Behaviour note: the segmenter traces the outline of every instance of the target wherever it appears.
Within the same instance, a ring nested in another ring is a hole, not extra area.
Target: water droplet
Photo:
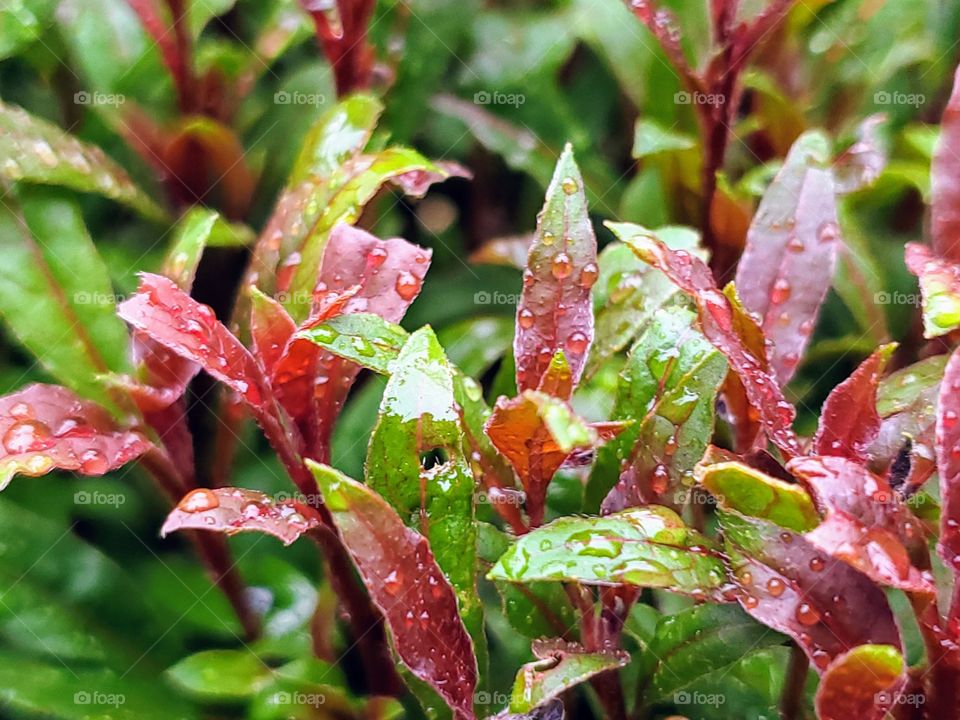
[[[812,571],[817,572],[821,571],[824,567],[825,564],[823,559],[818,556],[813,558],[809,562],[809,566]]]
[[[805,247],[804,243],[800,238],[795,235],[792,235],[789,240],[787,244],[787,248],[792,251],[799,253],[804,251]]]
[[[596,263],[587,263],[581,271],[579,278],[579,283],[582,288],[587,289],[592,288],[596,281],[599,273],[598,267]]]
[[[20,420],[9,427],[3,437],[3,445],[9,453],[14,455],[45,450],[53,444],[50,431],[47,425],[39,421],[33,420]]]
[[[51,146],[44,140],[38,139],[33,144],[32,148],[33,152],[44,165],[50,168],[56,167],[58,163],[58,159]]]
[[[216,316],[213,310],[209,305],[203,304],[198,304],[196,312],[201,321],[210,326],[216,322]]]
[[[257,502],[250,502],[244,506],[241,512],[242,517],[247,521],[253,521],[262,517],[265,512],[265,508]]]
[[[828,221],[821,226],[818,233],[818,239],[822,242],[835,242],[839,236],[839,229],[836,223],[831,221]]]
[[[369,268],[376,269],[383,265],[388,256],[386,249],[379,247],[375,247],[366,255],[366,261]]]
[[[670,478],[669,472],[666,466],[659,462],[654,469],[652,475],[652,490],[657,494],[663,494],[667,489]]]
[[[396,570],[392,570],[384,580],[384,587],[387,592],[392,595],[396,595],[401,590],[402,584],[402,578]]]
[[[533,312],[526,308],[524,308],[519,311],[517,321],[519,326],[524,329],[529,329],[533,327],[535,320]]]
[[[420,291],[421,283],[420,279],[408,271],[402,271],[398,274],[395,286],[396,291],[400,297],[406,301],[412,301]]]
[[[577,192],[578,188],[578,184],[574,178],[570,177],[565,177],[561,182],[561,186],[563,190],[567,195],[571,195]]]
[[[769,594],[774,597],[778,597],[782,595],[786,588],[785,584],[779,578],[770,578],[766,584],[766,587]]]
[[[798,605],[795,615],[798,621],[802,624],[808,626],[813,625],[820,621],[820,616],[819,612],[806,603],[802,603]]]
[[[551,273],[556,279],[561,280],[569,277],[572,271],[572,263],[567,253],[561,252],[554,257],[551,264]]]
[[[747,594],[742,597],[742,602],[744,607],[749,610],[755,608],[759,604],[759,600],[755,596]]]
[[[220,505],[219,500],[214,492],[205,488],[200,488],[192,491],[182,498],[178,505],[179,510],[190,513],[202,512],[214,509]]]
[[[95,449],[91,448],[83,452],[80,457],[80,471],[85,474],[92,475],[101,475],[105,473],[109,470],[109,463],[102,453]]]
[[[778,278],[774,283],[771,291],[771,295],[770,299],[773,304],[781,304],[785,302],[789,299],[791,292],[791,287],[788,281],[783,278]]]
[[[577,355],[584,353],[589,345],[589,338],[583,332],[575,331],[567,339],[565,345],[566,349],[572,354]]]

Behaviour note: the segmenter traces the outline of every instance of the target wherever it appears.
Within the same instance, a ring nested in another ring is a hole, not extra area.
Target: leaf
[[[563,702],[559,699],[555,699],[539,707],[535,708],[528,713],[513,714],[505,710],[492,717],[496,720],[565,720],[566,716]]]
[[[562,349],[570,366],[574,387],[579,381],[593,337],[593,315],[590,291],[598,275],[595,236],[589,219],[581,176],[569,144],[559,159],[546,195],[546,201],[538,217],[537,228],[528,256],[521,299],[518,305],[516,333],[514,343],[517,385],[520,390],[537,389],[554,354]]]
[[[758,411],[760,421],[772,442],[788,457],[798,455],[800,447],[791,425],[797,411],[786,400],[775,377],[763,367],[765,363],[752,352],[735,329],[735,313],[728,298],[718,290],[708,267],[699,260],[683,250],[673,251],[651,236],[638,236],[627,241],[633,251],[642,259],[660,269],[683,291],[691,296],[697,304],[701,329],[708,340],[724,354],[744,385],[744,390],[752,406]]]
[[[677,495],[684,481],[689,482],[694,466],[702,457],[713,432],[716,392],[727,372],[726,359],[692,325],[694,314],[682,308],[670,308],[660,312],[632,349],[620,376],[617,399],[612,417],[616,419],[640,418],[639,422],[599,451],[594,471],[598,475],[611,469],[619,475],[619,482],[602,503],[604,513],[636,505],[654,503],[680,508]]]
[[[725,578],[725,569],[710,540],[684,525],[681,519],[669,509],[656,506],[629,509],[603,517],[564,517],[521,536],[488,574],[489,579],[521,583],[536,581],[574,581],[589,585],[628,585],[663,588],[703,598],[720,590]]]
[[[809,657],[814,667],[821,673],[833,659],[855,646],[867,643],[887,644],[900,648],[899,632],[883,591],[865,576],[840,561],[831,562],[802,536],[764,520],[745,517],[729,510],[718,513],[732,577],[740,587],[739,603],[746,612],[762,623],[793,638]]]
[[[351,157],[365,148],[383,111],[383,104],[372,95],[356,93],[342,100],[332,107],[312,126],[304,140],[289,179],[289,184],[293,186],[314,176],[329,178],[341,169],[342,165]]]
[[[641,678],[644,704],[648,706],[659,700],[669,699],[679,691],[686,689],[699,689],[706,675],[719,671],[729,670],[747,655],[783,642],[783,637],[766,629],[735,606],[706,604],[685,609],[660,619],[653,636],[642,652]]]
[[[935,147],[930,169],[931,181],[931,218],[930,229],[934,252],[951,263],[960,262],[960,244],[956,241],[960,234],[960,160],[957,156],[956,148],[960,142],[960,67],[954,78],[952,92],[941,119],[940,134]]]
[[[930,578],[911,565],[908,549],[921,549],[924,544],[918,523],[901,499],[885,480],[859,465],[844,458],[811,456],[792,460],[787,467],[811,492],[818,506],[825,514],[824,522],[805,535],[807,541],[831,556],[843,560],[877,582],[910,592],[931,593],[935,591]]]
[[[745,248],[737,269],[736,288],[746,308],[760,317],[765,336],[775,345],[769,351],[771,367],[784,386],[793,375],[804,352],[824,299],[832,281],[837,252],[839,233],[835,195],[831,173],[815,165],[825,159],[827,140],[819,133],[811,133],[800,137],[791,149],[783,167],[763,197],[749,229]]]
[[[919,279],[923,311],[924,337],[929,339],[945,335],[960,326],[960,267],[952,262],[937,256],[927,247],[914,243],[907,243],[905,255],[907,267]],[[960,255],[960,249],[954,251]]]
[[[302,535],[323,524],[322,519],[316,511],[306,504],[292,500],[277,501],[260,491],[237,488],[198,488],[185,495],[167,517],[161,529],[161,536],[182,529],[204,530],[224,533],[231,535],[241,532],[255,531],[274,536],[288,546]]]
[[[252,285],[249,289],[251,304],[251,312],[249,328],[253,352],[270,378],[275,374],[277,367],[284,358],[287,346],[297,329],[292,319],[279,302],[261,292],[258,288]]]
[[[834,660],[821,678],[815,700],[817,716],[823,720],[847,720],[854,718],[869,720],[882,720],[896,703],[907,681],[906,670],[901,653],[893,646],[868,644],[856,647]]]
[[[642,327],[676,296],[679,289],[658,270],[639,260],[625,244],[611,243],[601,252],[598,259],[599,275],[593,291],[596,320],[595,338],[585,371],[587,378],[592,377],[605,361],[628,345]],[[651,232],[672,248],[696,252],[699,246],[699,235],[689,228],[668,226],[650,232],[634,224],[606,222],[606,226],[619,238],[623,239],[639,233]]]
[[[567,690],[599,674],[625,666],[629,661],[629,655],[621,650],[603,653],[586,651],[582,646],[554,641],[533,641],[533,652],[537,660],[526,664],[519,670],[512,691],[509,708],[511,713],[527,713],[560,695]]]
[[[389,374],[391,364],[397,357],[409,337],[408,333],[401,327],[384,319],[379,315],[370,313],[356,313],[334,317],[323,323],[308,328],[299,332],[296,337],[307,339],[336,356],[381,374]]]
[[[833,164],[834,183],[838,194],[844,194],[861,190],[875,183],[887,165],[888,155],[878,129],[886,122],[887,118],[882,114],[874,114],[862,121],[857,129],[857,139],[853,144],[837,157]]]
[[[510,463],[520,479],[526,493],[526,509],[534,525],[542,524],[547,488],[554,474],[574,450],[592,448],[598,441],[597,432],[577,416],[565,402],[536,391],[527,391],[514,398],[501,397],[497,402],[485,426],[485,431],[491,442]]]
[[[241,247],[247,245],[252,239],[249,229],[243,226],[228,223],[217,212],[202,208],[192,208],[178,223],[175,236],[163,264],[161,274],[172,280],[182,289],[189,292],[192,287],[199,262],[206,247]]]
[[[243,700],[251,697],[272,678],[271,669],[251,650],[206,650],[187,656],[168,669],[165,674],[176,688],[189,695],[210,702],[225,702]]]
[[[0,155],[6,159],[0,164],[0,175],[7,180],[59,186],[82,192],[95,193],[125,204],[149,219],[161,221],[166,220],[166,213],[142,191],[136,187],[125,171],[97,147],[84,143],[65,133],[56,125],[31,115],[17,106],[0,103]]]
[[[693,149],[697,146],[696,140],[691,136],[665,128],[654,120],[647,118],[639,118],[635,124],[633,146],[631,154],[636,159],[640,159],[663,152],[674,152]]]
[[[8,194],[0,210],[0,312],[19,340],[55,378],[81,395],[95,400],[114,411],[118,399],[108,391],[98,377],[110,372],[123,372],[129,369],[127,331],[116,315],[114,296],[108,272],[85,228],[80,211],[75,203],[58,197],[51,190],[22,187],[20,195],[23,205],[22,215],[17,209],[16,199]]]
[[[0,489],[5,488],[15,474],[41,476],[55,469],[73,471],[80,474],[97,476],[118,468],[148,452],[153,447],[148,439],[138,432],[120,428],[104,409],[75,395],[68,389],[52,385],[34,384],[0,399],[0,436],[2,440],[0,459]]]
[[[881,347],[862,363],[850,377],[833,389],[824,404],[821,414],[817,431],[811,446],[815,454],[845,457],[851,460],[867,463],[869,447],[874,443],[880,430],[881,420],[877,410],[877,392],[880,380],[887,363],[896,347],[895,342]],[[851,408],[857,408],[859,412],[851,412]]]
[[[821,520],[808,493],[800,486],[772,477],[739,462],[720,462],[698,466],[696,474],[699,483],[714,496],[720,505],[751,517],[761,518],[793,531],[802,532],[815,528]]]
[[[431,328],[425,327],[412,334],[392,366],[392,373],[383,394],[378,420],[370,440],[365,467],[366,484],[388,502],[395,511],[428,539],[437,563],[454,588],[462,617],[478,651],[483,649],[483,613],[476,587],[476,556],[477,532],[474,515],[474,479],[463,455],[459,417],[454,396],[453,371]],[[427,467],[420,458],[429,453],[439,454],[439,461]]]
[[[960,351],[954,351],[946,366],[939,391],[936,414],[936,461],[940,480],[941,518],[938,551],[940,556],[956,575],[960,575]]]
[[[426,538],[406,526],[394,510],[373,491],[326,466],[307,461],[348,550],[374,602],[383,612],[391,632],[396,652],[414,675],[428,684],[443,697],[459,719],[470,720],[474,717],[472,706],[477,674],[473,644],[460,618],[454,591],[439,568]]]

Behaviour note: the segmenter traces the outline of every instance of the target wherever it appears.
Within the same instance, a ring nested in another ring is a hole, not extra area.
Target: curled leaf
[[[323,524],[320,515],[310,506],[294,500],[277,501],[262,492],[240,488],[200,488],[192,491],[181,499],[177,506],[169,513],[161,529],[161,536],[183,529],[203,530],[221,532],[231,535],[242,532],[256,531],[274,536],[288,546],[305,533]]]
[[[868,720],[881,720],[896,703],[907,681],[906,670],[903,657],[896,647],[885,645],[866,644],[854,648],[834,660],[821,677],[815,700],[817,716],[823,720],[849,720],[853,718]]]
[[[960,267],[953,262],[937,256],[927,247],[916,243],[909,243],[906,248],[905,258],[908,269],[919,278],[923,311],[924,337],[931,338],[938,337],[950,332],[960,326]]]
[[[954,351],[946,366],[940,387],[936,413],[936,450],[937,468],[940,478],[940,494],[942,504],[940,534],[938,544],[939,554],[956,575],[960,575],[960,351]]]
[[[957,148],[960,144],[960,67],[958,67],[954,79],[952,92],[941,119],[940,134],[935,147],[930,169],[932,198],[931,203],[931,234],[935,253],[953,263],[960,262],[960,187],[960,159],[957,154]]]

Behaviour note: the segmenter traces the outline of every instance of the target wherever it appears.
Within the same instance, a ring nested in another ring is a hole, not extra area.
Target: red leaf
[[[960,266],[949,260],[939,257],[926,246],[915,243],[907,243],[905,253],[905,262],[911,273],[918,277],[921,292],[924,326],[924,337],[931,338],[946,334],[956,328],[960,291]],[[960,254],[960,249],[955,249],[956,254]]]
[[[864,464],[868,459],[867,451],[875,441],[880,430],[881,420],[877,410],[877,388],[886,365],[896,345],[888,344],[879,349],[863,362],[849,378],[834,388],[823,405],[818,429],[811,445],[815,454],[844,457]]]
[[[894,647],[870,645],[855,648],[834,660],[823,675],[818,688],[815,703],[818,717],[822,720],[882,720],[897,701],[908,680],[902,657]]]
[[[514,340],[517,386],[521,391],[538,388],[555,354],[562,350],[569,364],[573,387],[579,381],[593,337],[594,325],[591,291],[598,272],[595,236],[588,214],[582,178],[569,144],[559,159],[546,195],[546,201],[538,217],[537,229],[528,254],[521,300],[518,305],[516,334]]]
[[[98,476],[118,468],[148,452],[153,447],[147,438],[135,431],[121,429],[106,410],[91,402],[81,399],[65,388],[53,385],[33,384],[0,399],[0,436],[2,440],[0,459],[0,489],[4,488],[16,474],[39,476],[56,469],[73,471],[83,475]]]
[[[839,560],[832,560],[798,534],[784,529],[769,522],[725,511],[720,517],[734,579],[741,588],[740,604],[748,614],[764,624],[792,637],[809,657],[818,672],[822,672],[833,659],[850,649],[866,643],[887,644],[901,649],[899,631],[884,592],[867,577]]]
[[[931,163],[931,232],[934,251],[939,255],[955,263],[960,263],[960,155],[957,150],[960,146],[960,66],[955,75],[952,93],[941,120],[940,134]]]
[[[960,575],[960,349],[951,354],[940,386],[936,422],[936,447],[937,467],[940,479],[941,515],[941,527],[938,548],[940,555],[953,570],[955,575]]]
[[[762,430],[758,414],[752,407],[743,382],[737,372],[729,372],[722,387],[722,394],[724,399],[729,421],[733,427],[736,451],[743,453],[752,451]],[[766,348],[766,340],[762,329],[755,318],[744,308],[733,283],[729,283],[723,291],[730,303],[732,313],[733,331],[741,340],[746,348],[761,364],[762,370],[769,373],[770,368]]]
[[[204,530],[224,533],[231,535],[241,532],[252,531],[262,532],[277,537],[287,546],[310,530],[324,524],[318,512],[306,504],[291,500],[275,501],[262,492],[238,488],[221,488],[213,489],[199,488],[188,493],[168,515],[161,530],[161,536],[182,529]]]
[[[283,306],[277,301],[263,294],[256,287],[251,287],[251,309],[250,332],[254,354],[259,360],[268,376],[273,375],[292,336],[296,331],[296,325]]]
[[[812,152],[802,138],[794,146],[782,169],[762,199],[748,233],[747,243],[737,269],[736,288],[746,308],[759,316],[765,336],[774,343],[768,352],[772,367],[781,383],[786,384],[793,375],[809,341],[820,307],[831,284],[836,260],[839,233],[833,180],[829,171],[808,165]]]
[[[837,193],[854,192],[869,186],[877,180],[887,163],[887,154],[878,132],[879,127],[885,123],[887,118],[884,114],[874,114],[865,119],[858,128],[856,141],[835,159],[833,169]]]
[[[795,409],[784,397],[776,378],[764,368],[765,363],[750,350],[736,331],[734,312],[728,299],[717,287],[709,268],[697,258],[682,250],[674,251],[652,237],[638,237],[629,243],[634,252],[643,260],[657,267],[694,300],[698,308],[701,327],[705,336],[725,355],[743,383],[745,392],[751,404],[759,412],[759,419],[769,438],[788,458],[799,454],[800,447],[792,426],[796,413]]]
[[[788,462],[788,470],[796,475],[810,492],[819,509],[826,514],[823,522],[804,536],[809,542],[831,556],[842,560],[877,582],[909,592],[935,593],[935,589],[929,576],[922,573],[911,564],[908,547],[923,552],[924,542],[920,525],[886,481],[855,462],[839,457],[803,457]]]
[[[391,182],[402,190],[404,194],[414,198],[423,197],[432,185],[453,177],[472,179],[471,171],[459,163],[451,161],[435,161],[433,164],[441,171],[415,170],[400,174],[392,178]]]
[[[344,543],[374,602],[383,613],[391,630],[396,651],[413,674],[433,687],[446,701],[460,720],[473,720],[473,697],[477,679],[477,668],[472,641],[460,618],[454,591],[438,566],[426,538],[406,526],[394,510],[374,491],[331,468],[308,461],[338,528]]]

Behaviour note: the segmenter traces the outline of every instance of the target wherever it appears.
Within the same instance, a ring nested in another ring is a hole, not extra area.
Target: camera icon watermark
[[[78,105],[95,106],[106,106],[119,107],[126,103],[126,95],[118,93],[108,93],[83,91],[79,91],[74,94],[74,103]]]
[[[89,706],[106,706],[118,708],[126,703],[125,694],[117,693],[106,693],[94,690],[95,691],[79,691],[74,694],[73,699],[74,705]]]
[[[715,93],[705,93],[698,91],[693,92],[683,91],[679,91],[674,94],[674,103],[678,105],[700,105],[721,106],[725,104],[726,98],[723,94]]]
[[[119,507],[125,504],[127,500],[125,495],[118,493],[107,493],[99,491],[94,491],[80,490],[74,493],[73,500],[76,505],[102,506]]]
[[[480,691],[474,694],[474,704],[480,706],[498,708],[507,705],[510,701],[510,695],[502,692],[494,692]]]
[[[475,104],[482,105],[507,105],[515,107],[519,107],[525,103],[525,95],[518,93],[505,93],[497,91],[489,91],[483,90],[475,93],[473,100]]]
[[[881,90],[874,93],[874,103],[878,105],[897,105],[910,106],[915,108],[926,103],[926,95],[918,93],[905,93],[897,91],[891,92]]]
[[[278,105],[312,106],[317,107],[326,104],[326,96],[321,93],[305,93],[297,91],[277,91],[274,95],[274,103]]]
[[[922,295],[918,293],[905,293],[897,291],[892,292],[882,291],[874,293],[874,303],[878,305],[907,305],[915,307],[921,306],[922,302]]]
[[[479,291],[474,294],[473,300],[475,305],[498,305],[513,306],[519,303],[521,296],[517,293],[506,293],[498,291]]]
[[[282,691],[273,695],[271,699],[272,704],[277,705],[293,705],[303,707],[309,707],[318,708],[326,703],[326,698],[324,694],[320,693],[307,693],[298,691],[290,692]]]

